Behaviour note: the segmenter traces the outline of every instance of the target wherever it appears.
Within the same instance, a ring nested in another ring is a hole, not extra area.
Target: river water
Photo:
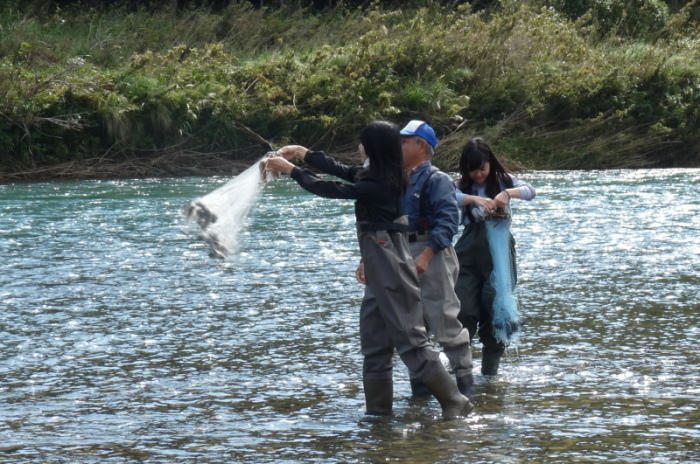
[[[520,175],[539,189],[535,201],[514,203],[513,232],[517,241],[520,297],[526,322],[519,346],[509,348],[498,377],[476,376],[476,409],[466,420],[442,421],[436,400],[412,401],[405,369],[397,359],[394,418],[375,421],[364,416],[358,333],[358,309],[362,293],[353,276],[358,260],[351,202],[316,198],[288,179],[269,184],[254,208],[236,260],[215,261],[184,226],[180,205],[221,185],[225,178],[187,178],[2,184],[0,194],[0,462],[17,463],[550,463],[679,463],[700,461],[700,170],[579,171],[531,172]],[[480,348],[477,342],[473,349],[478,373]]]

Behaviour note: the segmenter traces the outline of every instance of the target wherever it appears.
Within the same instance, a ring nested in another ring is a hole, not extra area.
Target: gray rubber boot
[[[488,347],[484,346],[482,353],[482,362],[481,371],[483,375],[497,375],[499,367],[501,358],[504,352],[505,348],[501,346],[492,347]]]
[[[384,416],[392,414],[393,400],[393,379],[364,379],[363,382],[366,405],[366,414],[371,415],[380,415]]]
[[[436,398],[442,407],[442,417],[446,419],[462,417],[466,417],[474,407],[469,400],[459,392],[456,382],[448,372],[444,369],[431,378],[425,381],[426,386]]]
[[[460,393],[465,396],[469,398],[475,394],[474,387],[474,379],[472,373],[464,376],[458,377],[456,379],[457,386]]]

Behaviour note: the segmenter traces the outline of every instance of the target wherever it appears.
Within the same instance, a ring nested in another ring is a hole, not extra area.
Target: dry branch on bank
[[[234,175],[248,168],[251,161],[229,158],[221,154],[212,154],[181,151],[154,156],[135,156],[124,159],[116,160],[103,157],[81,160],[76,160],[61,164],[30,169],[13,172],[0,172],[0,181],[62,179],[89,179],[157,177],[172,176],[191,176]]]
[[[102,157],[72,161],[55,165],[12,171],[0,171],[0,182],[82,179],[137,178],[172,177],[205,176],[234,176],[242,172],[258,160],[258,156],[234,157],[229,153],[204,153],[181,150],[162,154],[134,156],[117,159]],[[357,163],[358,158],[355,152],[349,150],[333,156],[349,164]]]

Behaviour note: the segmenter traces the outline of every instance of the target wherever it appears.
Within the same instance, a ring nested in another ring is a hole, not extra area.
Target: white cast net
[[[182,212],[185,218],[194,225],[199,238],[209,246],[210,256],[224,259],[236,253],[240,249],[239,236],[246,226],[246,222],[251,209],[256,202],[266,182],[277,178],[273,173],[265,173],[264,168],[269,153],[243,172],[212,192],[189,202],[184,205]]]

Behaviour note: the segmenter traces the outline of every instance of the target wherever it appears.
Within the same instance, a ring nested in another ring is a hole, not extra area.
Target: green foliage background
[[[0,1],[0,175],[56,176],[67,170],[48,169],[107,161],[115,163],[138,159],[161,160],[152,164],[156,173],[181,174],[215,155],[243,161],[256,158],[273,146],[296,143],[333,152],[351,152],[361,128],[372,119],[389,119],[401,125],[413,118],[428,120],[443,139],[435,161],[445,169],[454,169],[462,145],[470,136],[484,135],[513,166],[542,169],[574,169],[700,165],[700,34],[697,27],[697,0],[672,8],[657,0],[504,0],[485,9],[475,10],[468,4],[447,7],[437,2],[404,2],[402,6],[336,7],[318,11],[296,5],[257,9],[249,2],[233,1],[223,8],[88,8],[79,4],[47,11],[10,1]],[[87,176],[114,175],[114,171],[92,172]]]

